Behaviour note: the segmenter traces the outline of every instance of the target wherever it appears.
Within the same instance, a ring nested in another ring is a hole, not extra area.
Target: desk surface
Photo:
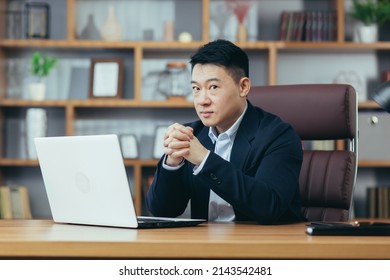
[[[53,257],[66,258],[148,258],[155,259],[159,258],[234,259],[390,259],[390,237],[328,236],[309,236],[305,234],[305,224],[267,226],[248,224],[225,224],[211,223],[188,228],[152,229],[141,230],[117,228],[56,224],[48,220],[0,220],[0,258],[12,258],[16,257],[27,258],[49,258]]]

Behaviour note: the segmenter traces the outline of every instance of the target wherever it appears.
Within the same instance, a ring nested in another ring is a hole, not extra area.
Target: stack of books
[[[390,187],[388,186],[373,186],[375,187],[371,187],[367,188],[367,201],[368,217],[371,218],[381,218],[386,219],[390,218]]]
[[[280,28],[280,40],[284,41],[311,42],[331,41],[335,41],[337,37],[337,15],[335,11],[284,11],[281,13]]]
[[[13,187],[5,186],[0,186],[0,219],[30,219],[32,218],[29,200],[29,195],[27,187],[23,186],[17,186]]]

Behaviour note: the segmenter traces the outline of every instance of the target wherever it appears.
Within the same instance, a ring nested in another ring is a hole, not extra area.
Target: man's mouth
[[[213,113],[212,111],[201,111],[200,114],[202,117],[206,118],[210,117]]]

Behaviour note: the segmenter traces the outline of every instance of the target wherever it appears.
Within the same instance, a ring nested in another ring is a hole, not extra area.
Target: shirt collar
[[[220,134],[220,135],[224,135],[225,134],[229,137],[231,141],[234,141],[237,131],[243,118],[248,107],[248,104],[246,103],[244,111],[242,113],[232,126],[226,131],[225,132]],[[215,127],[209,127],[209,131],[208,135],[214,145],[218,138],[217,133]]]

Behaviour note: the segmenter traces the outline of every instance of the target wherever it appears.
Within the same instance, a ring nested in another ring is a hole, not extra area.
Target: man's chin
[[[207,119],[201,118],[201,120],[204,126],[211,127],[215,126],[215,123],[212,121]]]

